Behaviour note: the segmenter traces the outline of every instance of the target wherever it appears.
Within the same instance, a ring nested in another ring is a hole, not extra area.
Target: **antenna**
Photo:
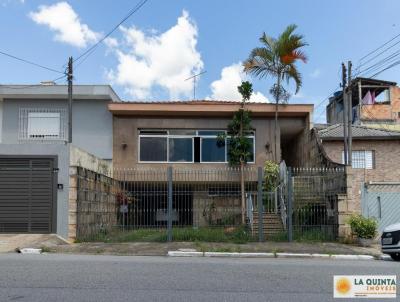
[[[196,98],[196,81],[197,77],[207,72],[208,71],[203,71],[186,79],[184,80],[186,81],[192,79],[193,79],[193,100],[197,99]]]

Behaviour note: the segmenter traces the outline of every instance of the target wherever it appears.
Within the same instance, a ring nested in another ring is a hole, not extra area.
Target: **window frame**
[[[66,115],[66,108],[20,108],[19,111],[18,134],[18,140],[21,141],[52,142],[58,141],[60,142],[64,142],[68,140],[67,124]],[[59,124],[59,132],[57,137],[55,136],[38,135],[37,137],[33,136],[30,136],[30,119],[29,115],[32,113],[39,114],[58,114]]]
[[[373,170],[376,168],[375,157],[375,150],[352,150],[352,168],[354,169],[358,169]],[[355,167],[353,166],[355,161],[354,162],[353,158],[355,152],[360,152],[364,153],[364,167]],[[367,167],[366,163],[367,163],[366,157],[366,153],[369,152],[371,153],[371,167]],[[344,151],[342,151],[342,162],[344,165]]]
[[[202,161],[202,138],[217,138],[217,135],[207,135],[203,134],[199,135],[199,132],[206,131],[213,132],[217,132],[226,134],[227,130],[203,129],[198,130],[186,129],[137,129],[138,133],[137,138],[138,151],[137,155],[137,159],[138,163],[143,164],[164,164],[168,163],[173,164],[189,164],[193,163],[198,164],[228,164],[228,154],[227,141],[226,137],[224,146],[225,150],[225,156],[224,161],[218,162],[212,162]],[[143,161],[140,159],[141,145],[141,137],[152,137],[167,138],[167,161]],[[192,138],[192,161],[169,161],[170,138]],[[200,161],[195,163],[195,141],[196,136],[200,139],[200,154]],[[251,131],[253,132],[249,135],[246,136],[253,140],[253,161],[247,164],[255,164],[256,153],[255,152],[256,148],[255,131]],[[192,130],[196,134],[184,135],[180,135],[170,134],[170,130],[186,130],[188,131]],[[157,134],[153,135],[149,134],[141,134],[141,130],[142,131],[166,132],[166,134]]]

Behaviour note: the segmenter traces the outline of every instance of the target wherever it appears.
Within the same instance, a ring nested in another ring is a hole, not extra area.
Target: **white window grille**
[[[21,108],[19,114],[19,140],[24,141],[28,140],[43,141],[67,141],[67,129],[66,110],[59,108]]]
[[[363,151],[352,151],[352,168],[361,169],[373,169],[374,167],[374,152],[372,151],[367,151],[361,150]],[[342,150],[342,163],[344,163],[344,153]]]

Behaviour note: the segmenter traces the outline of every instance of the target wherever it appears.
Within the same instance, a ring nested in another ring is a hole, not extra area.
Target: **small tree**
[[[251,82],[245,81],[237,88],[242,97],[242,101],[239,110],[235,112],[232,120],[228,125],[228,131],[227,135],[221,135],[219,140],[225,142],[227,139],[228,149],[228,160],[230,165],[235,166],[240,166],[241,176],[241,204],[242,224],[245,224],[245,189],[244,168],[247,162],[251,159],[252,153],[252,144],[247,136],[248,136],[252,128],[251,124],[250,111],[245,110],[245,104],[250,98],[253,91]]]

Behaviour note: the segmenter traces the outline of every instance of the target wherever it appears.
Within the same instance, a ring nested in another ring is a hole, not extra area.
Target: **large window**
[[[363,151],[352,151],[352,168],[361,169],[374,169],[374,151],[367,151],[361,150]],[[344,163],[344,152],[342,152],[342,163]]]
[[[167,137],[141,137],[140,144],[140,161],[155,162],[163,162],[167,161]]]
[[[67,136],[65,118],[65,109],[37,109],[20,109],[19,134],[19,138],[23,140],[66,140]]]
[[[165,130],[141,129],[139,132],[139,162],[160,162],[183,163],[228,163],[227,141],[221,141],[217,138],[221,134],[226,134],[225,130],[195,130],[177,129]],[[248,159],[249,164],[254,162],[254,149],[255,143],[254,132],[250,132],[248,136],[251,144],[251,153]]]

